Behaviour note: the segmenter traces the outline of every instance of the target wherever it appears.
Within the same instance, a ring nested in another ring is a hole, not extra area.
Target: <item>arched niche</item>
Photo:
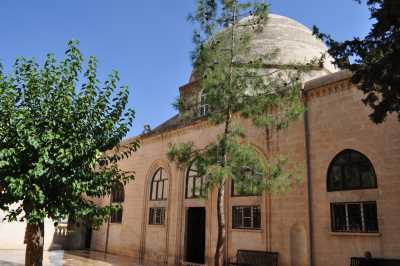
[[[309,265],[308,262],[308,252],[307,237],[306,230],[304,225],[300,223],[296,223],[291,227],[290,234],[290,250],[291,262],[291,266],[304,266]]]

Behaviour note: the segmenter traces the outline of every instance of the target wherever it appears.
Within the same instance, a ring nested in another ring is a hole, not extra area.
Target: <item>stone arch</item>
[[[266,160],[268,159],[268,156],[260,146],[250,141],[243,141],[245,140],[241,141],[241,144],[247,144],[254,149],[255,152]],[[229,181],[229,189],[228,193],[232,196],[234,196],[234,182],[231,178]],[[263,191],[259,194],[253,195],[247,195],[250,196],[259,196],[261,197],[265,195],[266,194],[265,191]]]
[[[172,179],[171,170],[171,168],[168,162],[163,159],[158,159],[153,162],[146,173],[145,180],[145,194],[146,198],[148,198],[149,190],[150,186],[153,176],[155,173],[159,168],[163,168],[166,172],[168,176],[169,179]],[[171,182],[169,182],[169,186],[171,189]]]
[[[304,266],[309,265],[308,262],[308,250],[307,235],[305,227],[302,223],[296,223],[291,227],[290,232],[290,248],[291,266]]]
[[[259,145],[253,142],[248,142],[248,144],[252,146],[258,153],[264,156],[264,158],[266,158],[267,160],[268,156],[265,150]]]
[[[166,160],[162,159],[158,159],[153,162],[150,166],[146,173],[144,185],[143,212],[141,230],[141,239],[139,255],[139,262],[143,264],[147,260],[147,256],[151,254],[146,254],[146,242],[148,227],[149,206],[150,198],[151,183],[154,175],[158,169],[163,168],[168,177],[168,198],[165,200],[166,204],[162,205],[166,207],[165,220],[165,226],[164,230],[165,236],[165,243],[163,244],[162,251],[160,250],[162,254],[161,263],[165,263],[167,259],[168,250],[169,234],[169,224],[170,220],[169,217],[170,207],[170,203],[169,196],[171,195],[172,185],[172,173],[171,168],[169,164]]]

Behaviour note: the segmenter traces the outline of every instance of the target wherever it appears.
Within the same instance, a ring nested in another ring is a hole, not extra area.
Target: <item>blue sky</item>
[[[94,55],[99,59],[99,76],[102,81],[112,69],[120,71],[121,85],[128,85],[131,90],[129,106],[134,108],[137,114],[134,126],[128,135],[132,136],[141,133],[144,124],[150,124],[152,128],[161,123],[176,113],[171,104],[178,95],[178,88],[188,82],[191,70],[190,53],[192,46],[192,25],[186,21],[187,14],[194,9],[195,0],[150,0],[145,1],[125,0],[0,0],[0,60],[8,71],[17,56],[35,57],[40,62],[47,53],[51,52],[61,57],[69,39],[80,39],[80,47],[85,56]],[[365,5],[358,5],[352,0],[270,0],[271,12],[290,17],[309,27],[316,24],[324,32],[330,33],[337,39],[341,40],[358,36],[364,36],[370,28],[369,14]]]

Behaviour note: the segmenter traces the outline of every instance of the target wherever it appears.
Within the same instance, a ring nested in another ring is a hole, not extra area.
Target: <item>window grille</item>
[[[232,228],[235,229],[260,229],[261,227],[261,215],[260,206],[234,206],[232,209]]]
[[[207,101],[207,95],[204,91],[204,90],[200,92],[199,103],[199,114],[201,117],[206,116],[209,114],[209,105]]]
[[[191,198],[199,198],[204,197],[206,192],[205,183],[205,177],[199,174],[199,173],[196,161],[192,163],[187,172],[186,179],[186,198],[190,199]]]
[[[151,185],[150,196],[150,200],[156,201],[161,200],[167,200],[168,194],[168,178],[166,174],[165,175],[164,170],[163,168],[159,168],[154,175],[152,179]]]
[[[379,232],[378,228],[377,211],[377,207],[376,202],[351,202],[347,203],[331,203],[331,224],[333,232],[345,232],[368,233],[375,233]]]
[[[149,211],[149,224],[152,225],[164,225],[165,223],[165,208],[163,207],[158,207],[156,208],[150,208]]]

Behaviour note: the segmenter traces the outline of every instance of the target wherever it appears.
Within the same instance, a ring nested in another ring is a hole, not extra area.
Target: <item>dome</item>
[[[322,69],[310,71],[305,77],[305,81],[338,71],[332,63],[333,59],[327,53],[327,49],[323,42],[314,36],[309,28],[294,20],[284,16],[273,14],[269,14],[269,16],[265,26],[262,32],[254,33],[251,42],[251,54],[258,56],[266,55],[269,54],[275,50],[278,50],[278,54],[273,63],[276,64],[284,65],[300,63],[306,63],[313,59],[319,58],[323,55],[325,55],[325,59],[323,67]],[[242,20],[241,23],[248,21],[252,17],[247,17]],[[189,81],[194,81],[193,73]]]

